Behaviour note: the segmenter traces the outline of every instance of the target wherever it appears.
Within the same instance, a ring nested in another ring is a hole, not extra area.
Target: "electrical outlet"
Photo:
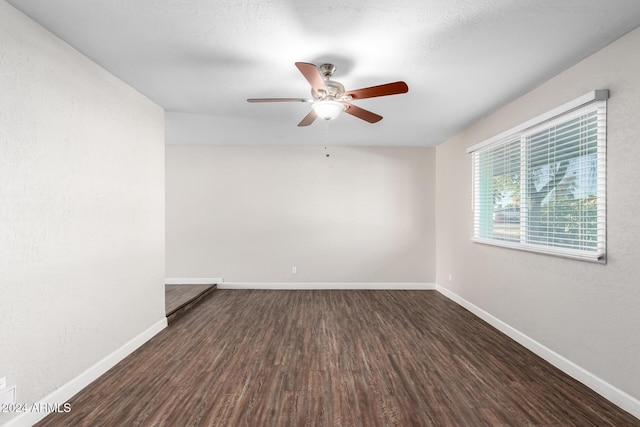
[[[293,273],[291,274],[297,274],[297,268],[296,266],[292,266],[291,272]]]
[[[12,405],[16,403],[16,387],[14,384],[13,386],[0,389],[0,405]]]
[[[0,377],[0,389],[6,387],[7,384],[6,377]]]
[[[449,273],[448,277],[448,281],[451,282],[452,282],[452,280],[453,278],[451,273]]]

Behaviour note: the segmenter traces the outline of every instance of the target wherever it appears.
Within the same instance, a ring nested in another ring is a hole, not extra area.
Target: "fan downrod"
[[[336,69],[335,65],[331,64],[323,64],[318,67],[318,68],[324,79],[326,80],[330,79],[333,75]]]

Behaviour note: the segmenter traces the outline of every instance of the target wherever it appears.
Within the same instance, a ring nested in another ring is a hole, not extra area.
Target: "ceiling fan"
[[[296,62],[296,66],[311,85],[312,99],[298,98],[251,98],[246,100],[251,103],[262,102],[306,102],[311,103],[311,110],[297,126],[308,126],[313,123],[315,119],[319,117],[325,120],[331,120],[335,118],[342,112],[349,114],[371,123],[379,122],[384,117],[351,104],[351,101],[368,98],[406,93],[408,89],[407,83],[401,81],[348,91],[344,87],[341,83],[331,79],[336,68],[333,64],[323,64],[318,67],[312,63]]]

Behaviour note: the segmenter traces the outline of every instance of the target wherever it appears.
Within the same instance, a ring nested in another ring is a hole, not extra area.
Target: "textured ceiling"
[[[370,0],[310,1],[280,0],[8,0],[14,6],[166,109],[167,143],[345,145],[435,145],[640,25],[640,0]],[[410,87],[407,94],[356,101],[357,105],[384,116],[382,121],[372,125],[344,113],[326,126],[320,119],[306,129],[295,126],[308,113],[309,103],[248,104],[246,97],[310,97],[309,85],[294,65],[295,61],[336,64],[334,78],[350,90],[404,79]]]

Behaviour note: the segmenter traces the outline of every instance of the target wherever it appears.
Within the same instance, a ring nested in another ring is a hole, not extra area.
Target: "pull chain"
[[[324,136],[325,148],[324,146],[325,152],[325,156],[328,157],[331,155],[327,152],[327,145],[329,134],[329,120],[324,120]]]

